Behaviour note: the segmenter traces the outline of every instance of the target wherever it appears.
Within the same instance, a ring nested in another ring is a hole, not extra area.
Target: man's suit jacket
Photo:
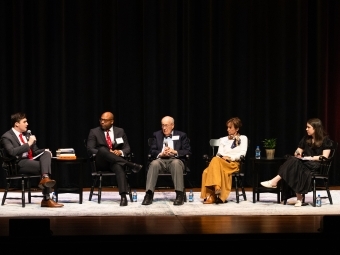
[[[21,145],[19,140],[11,128],[10,130],[3,134],[1,138],[2,147],[4,148],[7,155],[7,156],[12,157],[16,157],[19,161],[22,157],[22,154],[29,151],[30,147],[29,147],[28,143]],[[32,152],[33,156],[37,155],[45,150],[46,149],[39,149],[36,144],[35,142],[31,147]],[[23,133],[24,136],[27,136],[26,133]]]
[[[185,159],[185,155],[191,155],[191,151],[190,142],[186,134],[186,133],[177,130],[173,130],[172,141],[173,139],[174,148],[172,148],[178,152],[178,158],[182,159],[183,160]],[[164,136],[163,132],[164,131],[160,130],[153,133],[153,138],[154,136],[155,142],[150,147],[150,153],[153,158],[156,158],[163,148]],[[177,137],[178,135],[178,139],[174,139]]]
[[[99,148],[102,147],[109,149],[103,129],[101,127],[97,127],[95,128],[90,130],[89,135],[87,141],[87,150],[90,155],[96,154],[97,153]],[[119,150],[123,151],[124,155],[125,156],[130,153],[130,146],[126,135],[124,131],[124,129],[117,127],[113,126],[114,139],[113,150]],[[124,143],[119,143],[117,142],[117,138],[122,138],[123,142]]]

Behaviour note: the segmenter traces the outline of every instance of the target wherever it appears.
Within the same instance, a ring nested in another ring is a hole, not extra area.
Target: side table
[[[252,162],[253,188],[253,203],[256,203],[256,201],[259,201],[260,193],[273,193],[277,194],[277,203],[280,203],[281,184],[280,180],[276,188],[267,188],[260,185],[260,181],[266,181],[264,180],[259,180],[259,176],[267,166],[276,171],[274,172],[273,170],[273,175],[272,177],[276,176],[277,173],[280,165],[284,163],[286,159],[283,157],[276,157],[273,159],[268,159],[265,157],[261,157],[260,159],[253,158],[249,158]],[[255,200],[255,196],[256,194],[256,198]]]
[[[58,194],[63,193],[72,193],[79,194],[79,204],[82,204],[83,198],[83,177],[82,179],[83,173],[84,165],[87,161],[87,159],[85,158],[78,158],[71,160],[52,158],[52,165],[54,166],[52,170],[52,176],[54,180],[55,178],[56,183],[54,187],[53,186],[56,198],[56,202],[58,202]],[[76,186],[75,187],[67,188],[63,188],[60,182],[62,178],[61,177],[61,173],[60,168],[63,166],[67,166],[70,165],[76,165],[76,167],[69,167],[66,169],[76,169],[78,177],[78,182]]]

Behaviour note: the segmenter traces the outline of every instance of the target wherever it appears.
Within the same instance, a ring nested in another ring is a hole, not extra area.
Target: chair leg
[[[239,197],[238,182],[238,178],[235,174],[234,178],[235,182],[235,186],[236,198],[236,202],[239,203]]]
[[[184,202],[187,202],[186,189],[184,187],[183,192],[184,198]]]
[[[333,204],[331,194],[329,189],[328,182],[327,180],[324,180],[325,185],[328,197],[328,198],[330,202],[330,204]]]
[[[29,176],[27,179],[27,183],[28,195],[28,202],[31,203],[31,184]]]
[[[133,202],[132,193],[131,187],[129,183],[129,177],[127,173],[126,176],[127,184],[129,199],[130,197],[130,202]]]
[[[22,207],[25,207],[25,180],[23,176],[21,180],[22,195]]]
[[[1,206],[2,205],[4,205],[7,195],[10,184],[10,183],[9,179],[8,182],[7,182],[3,197],[2,202]]]
[[[247,200],[245,190],[243,185],[243,181],[241,176],[240,181],[240,185],[242,192],[242,194],[245,202]]]
[[[98,195],[98,203],[101,203],[101,199],[102,185],[102,174],[100,174],[99,180]]]
[[[314,208],[316,205],[316,180],[314,179],[312,180],[313,184],[313,204],[312,204]]]
[[[93,194],[94,190],[95,187],[97,182],[98,178],[96,175],[93,179],[93,184],[92,184],[89,196],[89,201],[93,200],[92,199]]]

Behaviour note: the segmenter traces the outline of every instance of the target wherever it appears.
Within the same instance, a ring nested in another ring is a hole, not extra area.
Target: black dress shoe
[[[124,196],[121,197],[120,206],[127,206],[128,204],[128,202],[126,196],[122,197]]]
[[[144,199],[142,203],[142,205],[148,205],[152,204],[153,200],[153,195],[148,193],[146,193]]]
[[[184,198],[185,194],[184,192],[180,192],[176,191],[176,199],[173,204],[174,205],[183,205],[184,203]]]

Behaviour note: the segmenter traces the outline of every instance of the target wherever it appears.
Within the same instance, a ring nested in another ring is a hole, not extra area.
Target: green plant
[[[269,149],[274,149],[276,146],[276,138],[268,138],[270,139],[265,139],[262,141],[264,145],[264,148]]]

